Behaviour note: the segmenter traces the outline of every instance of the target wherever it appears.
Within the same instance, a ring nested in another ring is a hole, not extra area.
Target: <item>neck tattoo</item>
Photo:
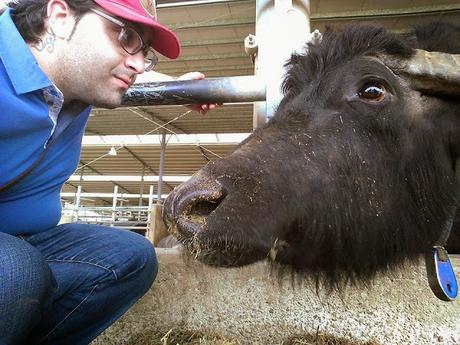
[[[44,51],[45,49],[50,53],[54,51],[55,46],[56,36],[53,31],[49,30],[48,30],[44,37],[38,41],[38,42],[35,46],[35,48],[39,51]]]

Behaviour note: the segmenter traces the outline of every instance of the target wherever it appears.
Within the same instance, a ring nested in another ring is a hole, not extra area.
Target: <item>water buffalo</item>
[[[437,23],[414,29],[410,34],[397,35],[378,27],[355,24],[340,31],[327,30],[320,44],[306,46],[306,53],[293,55],[288,64],[288,70],[283,86],[284,96],[274,117],[262,128],[256,130],[227,157],[207,165],[185,183],[174,190],[165,202],[164,218],[173,233],[197,258],[210,265],[225,266],[244,265],[266,258],[312,275],[320,281],[336,286],[349,282],[367,282],[376,274],[414,260],[427,251],[439,237],[442,227],[453,214],[457,204],[459,188],[455,173],[455,161],[460,155],[460,116],[458,56],[450,55],[460,53],[460,29],[451,24]],[[427,67],[425,62],[433,57],[426,51],[449,52],[437,55],[448,63],[439,62],[438,57]],[[451,57],[454,61],[454,77],[447,68]],[[424,62],[413,62],[421,57]]]

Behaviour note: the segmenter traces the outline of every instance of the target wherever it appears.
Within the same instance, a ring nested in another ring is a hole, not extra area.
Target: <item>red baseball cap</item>
[[[169,58],[174,59],[178,57],[180,53],[180,45],[178,37],[171,30],[157,22],[155,15],[155,5],[151,0],[147,0],[152,7],[153,13],[149,13],[140,1],[142,0],[94,0],[100,7],[112,14],[129,21],[138,23],[151,28],[154,35],[151,47],[163,55]]]

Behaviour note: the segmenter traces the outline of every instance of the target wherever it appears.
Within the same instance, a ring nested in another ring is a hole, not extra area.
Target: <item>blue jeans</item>
[[[154,249],[150,242],[142,236],[126,230],[86,224],[63,224],[44,232],[19,238],[0,232],[0,345],[35,344],[87,344],[122,315],[142,296],[147,292],[155,278],[158,266]]]

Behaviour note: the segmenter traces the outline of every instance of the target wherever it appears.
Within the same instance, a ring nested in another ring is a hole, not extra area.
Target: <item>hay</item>
[[[176,329],[171,329],[167,331],[159,331],[148,333],[133,337],[126,342],[125,345],[243,345],[239,342],[234,340],[227,340],[220,336],[198,331],[192,331]]]
[[[212,334],[199,331],[194,331],[178,329],[173,328],[166,331],[147,332],[141,335],[137,335],[128,340],[124,345],[245,345],[249,344],[258,345],[262,345],[249,339],[243,342],[233,339],[228,339],[216,334]],[[328,334],[304,334],[291,337],[279,344],[270,344],[273,345],[380,345],[375,341],[366,342],[358,342],[344,338],[338,337]]]
[[[380,344],[374,341],[366,342],[358,342],[344,338],[335,336],[328,334],[317,334],[313,335],[309,334],[304,334],[306,335],[301,335],[292,337],[285,342],[282,343],[282,345],[378,345]]]

